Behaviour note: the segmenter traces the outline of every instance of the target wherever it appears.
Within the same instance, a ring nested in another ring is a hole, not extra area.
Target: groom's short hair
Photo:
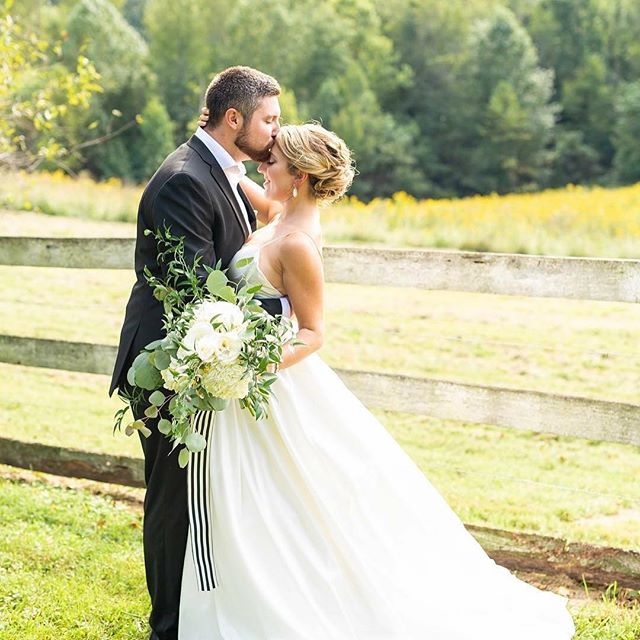
[[[215,76],[211,82],[206,92],[205,100],[209,113],[209,120],[207,128],[212,128],[218,125],[228,109],[235,108],[241,113],[244,119],[248,122],[264,97],[279,96],[281,91],[279,83],[272,77],[248,66],[235,66],[226,69]]]

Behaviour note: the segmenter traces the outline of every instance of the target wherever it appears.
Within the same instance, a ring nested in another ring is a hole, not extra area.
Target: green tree
[[[602,0],[541,0],[532,11],[529,23],[529,32],[539,52],[541,63],[544,67],[554,69],[558,97],[562,98],[561,88],[566,81],[574,77],[575,71],[583,66],[586,59],[591,53],[603,53],[605,38],[605,23],[602,18],[601,8],[603,4]]]
[[[561,128],[556,132],[554,148],[551,153],[552,160],[549,181],[549,186],[560,187],[570,184],[575,184],[586,181],[592,181],[602,174],[602,167],[599,160],[599,156],[593,147],[585,143],[583,131]]]
[[[224,47],[226,17],[229,11],[227,5],[219,0],[147,0],[144,12],[144,23],[150,51],[149,62],[158,79],[157,90],[174,124],[175,143],[180,143],[192,133],[191,126],[198,112],[204,90],[214,71],[221,68],[218,55]],[[261,10],[256,12],[254,7],[254,14],[259,15]]]
[[[102,90],[98,83],[99,75],[87,57],[81,54],[73,59],[73,67],[70,71],[60,62],[61,54],[60,44],[51,44],[26,27],[11,14],[12,2],[6,2],[0,13],[0,135],[0,164],[12,167],[34,167],[43,162],[64,163],[69,152],[65,142],[63,132],[68,123],[75,115],[88,107],[92,96]]]
[[[158,97],[152,96],[141,114],[136,144],[134,144],[131,155],[131,171],[133,179],[139,182],[148,180],[169,153],[174,149],[172,125],[169,115]]]
[[[333,91],[342,101],[327,119],[327,125],[346,140],[354,154],[359,175],[352,188],[352,193],[364,199],[369,199],[376,196],[387,197],[398,191],[403,190],[415,193],[420,191],[423,177],[417,168],[415,159],[411,152],[414,143],[415,129],[399,125],[390,114],[383,112],[374,93],[369,87],[363,70],[353,64],[342,77],[335,80]]]
[[[613,85],[609,81],[609,72],[602,57],[597,54],[590,54],[585,59],[581,66],[575,70],[573,77],[565,81],[562,86],[563,124],[566,128],[583,132],[585,143],[596,151],[603,166],[610,166],[613,154],[612,136],[615,120]],[[584,176],[575,176],[576,180],[583,180]]]
[[[418,179],[413,152],[414,124],[401,125],[382,105],[409,83],[410,69],[399,62],[391,40],[383,34],[381,21],[371,0],[333,0],[319,4],[309,0],[265,0],[258,15],[254,3],[247,0],[238,0],[227,22],[227,44],[219,54],[224,64],[239,63],[257,67],[277,77],[284,86],[294,89],[296,106],[300,117],[318,119],[326,126],[335,130],[354,149],[360,174],[352,192],[367,198],[377,194],[386,195],[402,189],[419,189],[422,181]]]
[[[468,95],[466,71],[470,63],[470,34],[475,20],[487,12],[483,1],[453,0],[446,2],[431,0],[407,3],[403,0],[377,0],[376,4],[384,28],[402,62],[410,67],[412,76],[408,87],[397,92],[384,105],[402,125],[417,126],[418,131],[413,140],[411,152],[422,175],[419,188],[413,194],[420,196],[449,196],[469,189],[462,184],[467,166],[470,145],[476,140],[477,110],[473,101]]]
[[[138,118],[154,90],[155,78],[147,65],[148,51],[146,43],[108,0],[80,0],[68,16],[68,37],[65,47],[66,56],[72,57],[83,51],[95,61],[102,78],[103,92],[98,99],[93,100],[90,108],[78,125],[92,127],[95,136],[93,144],[74,145],[78,152],[76,162],[82,164],[98,177],[116,176],[129,179],[134,179],[132,156],[138,143]]]
[[[536,51],[530,37],[510,10],[498,6],[487,19],[478,22],[472,42],[472,57],[469,67],[468,85],[470,102],[476,106],[477,139],[470,150],[468,168],[464,183],[470,190],[483,192],[534,189],[544,184],[550,159],[547,148],[553,132],[556,107],[550,101],[552,93],[553,72],[540,68]]]
[[[640,79],[623,87],[616,104],[617,118],[614,136],[615,151],[614,168],[617,179],[624,183],[640,181]]]

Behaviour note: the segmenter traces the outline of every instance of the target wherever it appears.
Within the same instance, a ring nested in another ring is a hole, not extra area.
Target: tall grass
[[[416,200],[405,193],[399,193],[388,199],[375,199],[367,204],[349,197],[323,212],[323,223],[326,240],[332,242],[360,242],[400,246],[450,248],[484,251],[556,255],[574,255],[631,258],[640,258],[640,183],[632,186],[613,189],[574,186],[532,194],[522,194],[477,196],[463,199]],[[110,221],[134,221],[142,186],[126,186],[116,179],[99,184],[86,177],[73,179],[59,172],[50,174],[0,173],[0,207],[12,210],[40,212],[56,216],[68,216]]]
[[[60,171],[48,174],[43,173],[31,174],[22,172],[0,173],[0,207],[10,210],[33,211],[55,216],[65,216],[98,220],[128,222],[135,221],[138,201],[143,187],[124,185],[119,179],[111,179],[105,182],[97,182],[88,177],[71,178]]]

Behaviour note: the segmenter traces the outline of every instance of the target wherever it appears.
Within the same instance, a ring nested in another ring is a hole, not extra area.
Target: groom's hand
[[[201,109],[201,112],[198,121],[198,126],[202,128],[206,127],[207,124],[209,119],[209,111],[207,107],[206,106]]]

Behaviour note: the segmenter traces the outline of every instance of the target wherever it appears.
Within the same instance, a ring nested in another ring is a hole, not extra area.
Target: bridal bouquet
[[[154,297],[163,302],[166,337],[148,344],[135,359],[127,374],[127,380],[133,391],[121,394],[127,406],[115,413],[115,430],[120,428],[128,410],[144,401],[145,392],[150,393],[143,418],[131,421],[124,429],[129,436],[137,430],[147,437],[152,433],[144,422],[158,417],[163,409],[166,416],[159,419],[157,429],[173,441],[173,448],[184,445],[178,456],[180,467],[187,466],[190,453],[203,450],[206,445],[205,438],[192,427],[192,416],[199,410],[221,411],[231,399],[240,399],[240,405],[258,419],[265,417],[272,384],[277,378],[272,367],[281,361],[283,346],[294,338],[293,325],[288,318],[270,316],[254,297],[262,285],[234,287],[217,264],[216,269],[203,265],[208,275],[204,287],[195,272],[202,258],[197,256],[193,265],[188,265],[184,258],[184,238],[175,237],[166,229],[155,233],[159,251],[158,259],[167,266],[167,276],[163,280],[155,276],[145,267],[145,276],[153,291]],[[239,267],[246,266],[252,257],[237,262]]]

